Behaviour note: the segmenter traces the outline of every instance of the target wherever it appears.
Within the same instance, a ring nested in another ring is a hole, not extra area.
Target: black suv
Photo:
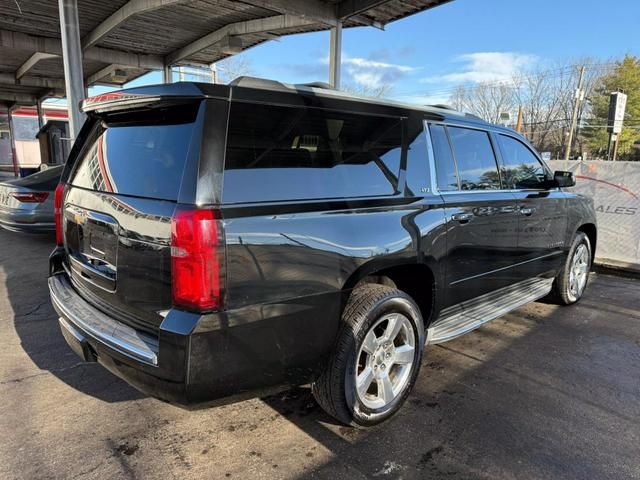
[[[551,294],[564,305],[576,302],[584,292],[597,240],[593,202],[561,188],[575,183],[568,172],[551,173],[524,138],[512,131],[446,108],[411,106],[356,97],[316,85],[286,85],[272,81],[242,78],[229,85],[182,83],[132,89],[91,98],[83,106],[89,117],[74,146],[55,197],[58,245],[50,259],[49,289],[66,342],[86,360],[98,362],[145,393],[179,405],[210,405],[223,399],[261,395],[287,386],[311,383],[318,402],[333,416],[348,424],[373,425],[391,416],[407,398],[419,372],[424,346],[448,341],[520,306]]]

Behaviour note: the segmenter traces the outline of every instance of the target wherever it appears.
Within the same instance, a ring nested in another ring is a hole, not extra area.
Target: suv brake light
[[[62,216],[62,210],[64,183],[59,183],[56,188],[54,196],[54,213],[55,221],[56,243],[59,246],[63,246]]]
[[[48,198],[49,194],[48,192],[16,192],[9,195],[19,201],[25,203],[43,203]]]
[[[172,219],[171,257],[172,261],[172,293],[174,306],[201,312],[206,311],[218,310],[222,308],[222,296],[221,275],[223,271],[224,251],[223,235],[219,212],[215,210],[203,209],[183,209],[178,207]]]

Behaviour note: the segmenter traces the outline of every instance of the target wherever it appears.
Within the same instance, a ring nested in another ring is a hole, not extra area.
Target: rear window
[[[397,193],[402,150],[402,127],[400,118],[362,115],[327,110],[234,103],[231,108],[228,133],[223,192],[224,203],[258,202],[312,199],[347,198],[393,195]]]
[[[178,197],[183,172],[196,129],[197,104],[188,106],[172,107],[138,113],[120,114],[107,118],[98,125],[91,139],[89,148],[85,150],[79,161],[71,182],[75,186],[102,192],[176,201]]]

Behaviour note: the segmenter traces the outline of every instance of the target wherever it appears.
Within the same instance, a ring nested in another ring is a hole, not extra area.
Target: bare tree
[[[346,83],[341,86],[341,90],[350,93],[366,97],[381,98],[388,97],[391,93],[394,86],[389,83],[382,83],[376,86],[370,86],[364,85],[360,83]]]
[[[546,150],[548,138],[553,129],[559,113],[559,98],[552,79],[552,73],[548,70],[537,70],[514,77],[514,98],[515,104],[523,109],[523,122],[526,136],[539,150]]]
[[[454,91],[451,95],[449,99],[449,103],[451,107],[459,111],[465,111],[469,103],[468,98],[468,94],[467,90],[464,85],[459,85]]]
[[[486,82],[477,84],[475,87],[469,88],[458,86],[448,101],[456,109],[474,114],[490,122],[495,123],[499,122],[501,113],[506,112],[512,112],[514,108],[514,101],[513,86],[506,83],[495,83]]]
[[[587,72],[584,79],[585,101],[580,104],[579,113],[580,119],[589,117],[591,109],[589,99],[592,95],[597,81],[607,70],[607,64],[597,64],[587,57],[569,62],[563,62],[551,67],[532,69],[515,74],[510,81],[480,83],[472,87],[459,86],[454,90],[448,102],[457,109],[475,114],[488,121],[495,123],[499,121],[501,112],[509,112],[515,114],[520,106],[523,110],[523,132],[538,150],[558,153],[564,150],[573,109],[579,69],[575,65],[587,65]],[[581,135],[576,135],[578,150],[582,152],[584,139]]]
[[[243,76],[250,76],[255,74],[251,63],[247,58],[233,55],[235,56],[230,56],[222,60],[215,63],[216,71],[216,83],[221,83],[226,84],[238,77]]]

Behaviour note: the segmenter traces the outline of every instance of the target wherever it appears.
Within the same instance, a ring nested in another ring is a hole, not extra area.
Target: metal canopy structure
[[[324,30],[338,26],[350,27],[366,25],[382,28],[388,23],[444,3],[448,0],[196,0],[77,0],[78,26],[82,49],[82,70],[85,87],[96,84],[121,85],[151,70],[163,70],[166,66],[191,65],[207,65],[266,41],[285,35]],[[55,0],[0,0],[0,104],[34,104],[42,97],[60,97],[65,95],[65,82],[63,66],[63,41],[61,37],[61,8]]]

